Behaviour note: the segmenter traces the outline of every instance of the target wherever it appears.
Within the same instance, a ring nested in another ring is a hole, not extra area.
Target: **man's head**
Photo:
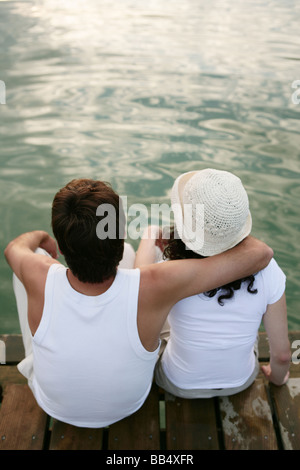
[[[125,218],[120,197],[104,182],[88,179],[75,179],[58,191],[54,198],[52,208],[52,229],[55,237],[69,267],[74,275],[82,282],[99,283],[115,275],[117,267],[123,255],[124,245]],[[98,207],[103,204],[110,206],[116,216],[114,236],[101,239],[97,236],[96,227],[101,219],[96,214]]]

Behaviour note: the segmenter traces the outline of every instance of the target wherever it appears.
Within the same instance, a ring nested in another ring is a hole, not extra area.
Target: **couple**
[[[174,212],[175,220],[174,234],[167,240],[153,236],[153,227],[149,227],[140,243],[136,255],[123,238],[125,220],[118,195],[106,183],[87,179],[73,180],[55,195],[52,207],[52,228],[56,241],[44,231],[24,233],[9,243],[5,250],[5,256],[14,273],[13,280],[25,349],[25,358],[18,367],[25,377],[38,403],[50,416],[79,427],[103,427],[130,415],[142,406],[150,390],[155,368],[155,379],[160,386],[174,395],[192,398],[233,394],[249,386],[258,374],[258,362],[254,352],[258,329],[263,318],[270,345],[270,363],[262,369],[269,380],[279,386],[287,381],[290,357],[285,299],[285,276],[274,260],[272,248],[250,236],[251,220],[247,195],[239,178],[227,172],[207,169],[184,174],[177,178],[172,189],[172,203],[183,208],[185,204],[204,204],[204,241],[188,236],[192,229],[182,213]],[[99,240],[96,234],[96,209],[101,204],[110,204],[116,209],[116,226],[120,232],[116,239]],[[170,332],[163,354],[158,358],[161,342],[161,334],[168,319]],[[166,261],[155,263],[158,244],[164,251]],[[58,261],[56,242],[66,261],[67,268]]]

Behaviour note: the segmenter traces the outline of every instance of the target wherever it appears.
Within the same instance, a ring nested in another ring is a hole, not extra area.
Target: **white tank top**
[[[103,427],[124,418],[139,409],[145,400],[151,388],[153,372],[159,348],[153,352],[146,351],[139,338],[137,326],[137,309],[140,275],[139,269],[119,269],[112,285],[105,293],[97,296],[86,296],[74,290],[69,283],[66,275],[67,269],[61,264],[52,264],[49,270],[46,283],[43,315],[39,326],[33,338],[34,376],[32,386],[32,390],[39,405],[51,416],[67,423],[82,427]]]
[[[244,384],[253,372],[255,366],[254,345],[263,315],[269,305],[279,300],[284,293],[286,276],[273,258],[269,265],[263,270],[256,274],[253,288],[257,289],[257,294],[251,294],[247,292],[248,283],[243,283],[240,289],[234,292],[233,298],[224,301],[224,307],[218,304],[219,293],[214,297],[210,298],[202,294],[197,295],[181,300],[171,310],[168,318],[170,326],[170,338],[162,358],[162,367],[167,378],[175,385],[184,389],[208,389],[237,387]]]

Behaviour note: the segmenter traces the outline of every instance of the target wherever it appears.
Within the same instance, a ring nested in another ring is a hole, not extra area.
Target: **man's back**
[[[74,425],[84,427],[101,427],[112,423],[136,411],[143,403],[151,387],[153,370],[158,350],[150,352],[143,347],[140,341],[137,328],[137,305],[140,274],[139,270],[119,270],[110,288],[99,296],[86,296],[74,290],[68,280],[65,266],[53,263],[49,270],[46,283],[44,309],[42,319],[33,338],[34,368],[34,375],[31,387],[40,406],[51,416]]]

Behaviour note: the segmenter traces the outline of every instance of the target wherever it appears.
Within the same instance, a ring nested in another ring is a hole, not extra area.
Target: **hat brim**
[[[184,240],[185,239],[183,231],[184,231],[184,223],[183,219],[184,215],[182,210],[183,202],[180,196],[180,185],[185,182],[197,172],[193,171],[191,172],[185,173],[176,178],[171,191],[171,207],[173,211],[174,215],[175,226],[178,234],[181,239],[186,243]]]

